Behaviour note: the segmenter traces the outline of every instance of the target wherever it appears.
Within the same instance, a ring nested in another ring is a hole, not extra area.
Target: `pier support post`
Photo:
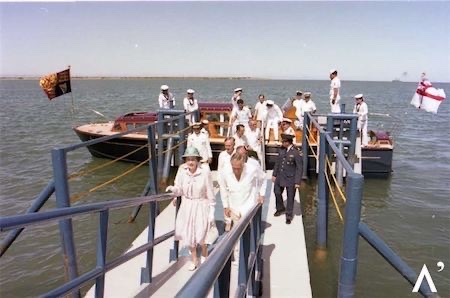
[[[356,145],[357,131],[357,116],[356,116],[350,120],[350,144],[348,154],[348,159],[349,163],[352,167],[353,168],[356,161],[355,158]]]
[[[358,255],[359,225],[364,179],[362,175],[358,174],[352,174],[347,177],[346,191],[347,199],[345,210],[344,230],[342,250],[340,265],[340,269],[338,291],[338,297],[354,297],[354,292],[356,276]]]
[[[55,185],[56,204],[58,208],[70,207],[70,200],[68,180],[67,169],[66,153],[64,149],[52,149],[52,157],[53,173]],[[77,278],[78,274],[76,252],[74,241],[72,221],[71,219],[66,219],[59,221],[59,226],[62,244],[64,265],[69,281]],[[78,290],[72,292],[72,297],[80,297],[80,291]]]
[[[319,248],[326,248],[327,244],[328,213],[328,192],[325,175],[326,175],[326,159],[325,161],[326,153],[326,133],[321,131],[320,135],[319,150],[319,162],[318,185],[318,196],[317,227],[316,240]]]
[[[157,173],[159,177],[162,175],[163,156],[162,153],[164,150],[164,139],[163,141],[164,127],[165,123],[163,123],[164,117],[164,113],[161,111],[159,111],[158,114],[157,132],[158,142],[158,151],[159,153],[157,157],[157,165],[158,171]]]
[[[308,154],[309,150],[308,141],[309,136],[307,127],[309,127],[310,123],[309,113],[307,113],[304,117],[302,140],[303,167],[302,174],[302,179],[306,180],[308,176]]]
[[[343,183],[343,166],[341,161],[337,158],[336,161],[336,179],[339,186],[342,187]],[[339,142],[338,147],[340,152],[343,153],[344,144],[341,142]]]

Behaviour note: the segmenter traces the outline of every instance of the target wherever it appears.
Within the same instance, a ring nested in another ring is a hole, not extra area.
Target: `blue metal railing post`
[[[302,144],[303,164],[303,168],[302,179],[307,179],[308,173],[308,152],[309,154],[308,137],[309,139],[308,129],[310,122],[309,116],[310,117],[309,113],[305,113],[303,122],[303,129]]]
[[[149,179],[143,191],[142,196],[146,196],[150,193],[155,194],[157,191],[157,176],[156,167],[157,169],[156,160],[156,149],[155,130],[155,126],[150,124],[147,128],[148,149],[149,161]],[[130,223],[134,222],[142,206],[143,205],[138,205],[133,211],[128,220],[129,224]]]
[[[158,113],[157,133],[158,139],[158,150],[159,152],[157,160],[158,169],[157,173],[159,177],[160,176],[162,175],[163,155],[162,153],[164,149],[164,139],[163,141],[164,127],[165,123],[163,123],[164,117],[164,112],[160,110]]]
[[[150,157],[149,164],[150,162],[149,173],[150,189],[149,191],[151,195],[158,193],[158,169],[156,161],[155,131],[155,127],[151,126],[148,130],[148,137],[150,144],[149,151]],[[148,237],[148,242],[153,242],[155,234],[155,222],[157,214],[157,202],[149,202],[149,214]],[[146,267],[142,269],[141,276],[141,283],[151,283],[152,279],[153,253],[153,247],[147,251]],[[162,155],[163,154],[158,154],[158,160]],[[158,149],[161,152],[160,146]],[[159,138],[158,143],[159,145]]]
[[[107,247],[107,239],[108,225],[109,211],[105,210],[100,212],[99,219],[99,223],[97,243],[97,249],[96,260],[97,258],[96,264],[97,268],[101,268],[103,272],[105,272],[106,259]],[[99,277],[96,278],[95,297],[100,298],[104,297],[105,273],[102,273]]]
[[[52,158],[53,172],[55,184],[56,204],[58,208],[70,207],[69,185],[68,184],[67,170],[66,153],[64,149],[52,149]],[[72,220],[70,219],[64,219],[59,222],[59,226],[61,237],[63,252],[63,258],[65,267],[67,271],[68,279],[71,280],[75,279],[78,275],[76,252],[73,233]],[[72,293],[72,297],[80,297],[80,292],[77,290]]]
[[[50,197],[54,192],[55,188],[55,184],[53,179],[52,179],[33,202],[29,209],[25,213],[31,213],[39,211],[40,209]],[[25,228],[20,228],[13,231],[9,232],[7,236],[1,241],[0,248],[0,256],[1,258],[4,254],[24,229]]]
[[[325,137],[327,133],[323,132],[320,132],[319,151],[319,161],[318,184],[318,198],[317,221],[317,231],[316,238],[318,248],[326,248],[327,244],[328,216],[328,190],[326,182],[326,155],[326,146],[327,142]]]
[[[359,226],[362,200],[364,179],[362,175],[358,174],[348,174],[347,179],[346,191],[347,199],[345,209],[344,231],[343,240],[342,252],[340,264],[340,269],[338,291],[338,297],[354,297],[354,292],[356,276],[358,257]]]
[[[182,155],[183,155],[186,148],[186,144],[184,142],[186,138],[185,125],[186,121],[184,117],[180,117],[179,120],[178,124],[179,132],[179,137],[178,141],[179,143],[178,154],[176,162],[176,165],[178,165],[182,163]]]
[[[247,283],[249,276],[248,263],[250,251],[250,224],[245,230],[240,240],[239,262],[238,275],[238,288],[241,288],[246,289],[247,287]]]
[[[357,137],[357,118],[356,116],[350,120],[350,144],[348,154],[348,158],[349,162],[352,167],[352,169],[355,162],[356,139]]]

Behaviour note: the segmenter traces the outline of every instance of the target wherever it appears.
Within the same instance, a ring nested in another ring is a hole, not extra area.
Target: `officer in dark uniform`
[[[282,144],[277,161],[274,167],[272,180],[274,183],[274,192],[276,199],[276,211],[274,216],[279,216],[286,213],[286,224],[290,224],[293,218],[293,207],[296,188],[300,187],[302,176],[302,158],[300,152],[293,144],[293,135],[289,134],[282,134]],[[282,196],[285,187],[287,191],[287,203],[285,208]]]

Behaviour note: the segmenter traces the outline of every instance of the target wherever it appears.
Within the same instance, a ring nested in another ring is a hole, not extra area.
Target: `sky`
[[[70,64],[72,76],[212,76],[227,77],[231,76],[282,79],[328,79],[329,69],[338,69],[340,79],[352,80],[389,81],[395,79],[406,81],[417,81],[424,70],[432,81],[450,82],[450,2],[253,2],[73,2],[51,3],[0,2],[0,76],[40,76],[65,69]]]

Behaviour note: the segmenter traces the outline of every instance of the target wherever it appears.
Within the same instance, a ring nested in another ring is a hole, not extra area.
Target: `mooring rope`
[[[337,188],[340,195],[343,201],[346,202],[346,197],[339,185],[334,174],[330,175],[332,176],[336,189]],[[329,160],[327,155],[325,158],[327,165],[331,173],[331,165]]]
[[[340,209],[337,203],[334,193],[331,188],[331,184],[329,178],[328,179],[328,175],[325,174],[326,182],[327,180],[328,187],[330,191],[332,199],[339,217],[342,223],[343,221],[343,217],[341,213]]]

